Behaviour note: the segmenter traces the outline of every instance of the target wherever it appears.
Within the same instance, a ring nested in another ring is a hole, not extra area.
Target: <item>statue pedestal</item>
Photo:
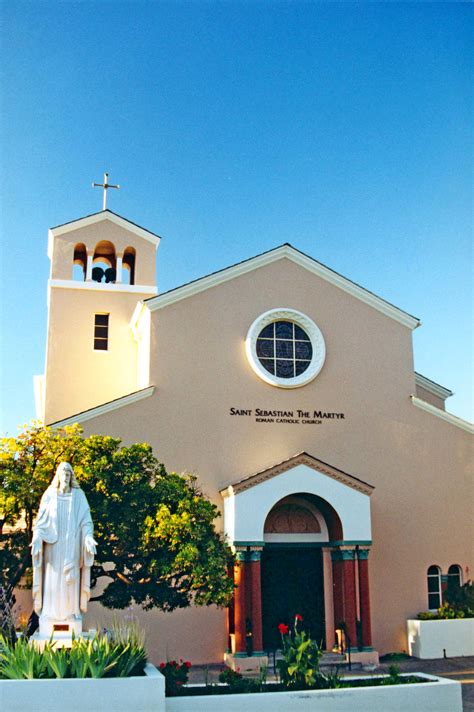
[[[57,620],[46,618],[40,615],[39,622],[39,635],[43,638],[50,638],[52,635],[54,639],[58,638],[71,638],[73,633],[75,637],[80,637],[82,634],[82,617],[68,620]]]
[[[63,621],[48,619],[43,619],[40,615],[40,621],[39,630],[29,639],[41,648],[47,643],[51,641],[55,644],[55,648],[68,647],[72,646],[73,639],[84,638],[90,638],[94,636],[97,631],[93,630],[86,632],[82,630],[82,618]]]

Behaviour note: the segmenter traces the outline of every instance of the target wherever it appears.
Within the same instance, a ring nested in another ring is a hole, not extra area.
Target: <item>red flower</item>
[[[166,665],[163,661],[161,664],[160,662],[159,668],[162,669],[166,667]]]
[[[191,666],[191,662],[189,661],[187,661],[184,663],[185,667],[189,669]]]
[[[300,614],[296,614],[295,616],[295,620],[301,622],[303,619],[301,615]]]
[[[288,634],[289,629],[287,625],[282,623],[281,622],[278,626],[278,628],[279,632],[283,635]]]

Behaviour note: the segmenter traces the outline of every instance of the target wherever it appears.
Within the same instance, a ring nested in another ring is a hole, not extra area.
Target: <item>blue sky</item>
[[[158,255],[159,289],[163,291],[287,241],[365,287],[422,319],[423,326],[414,333],[415,369],[455,391],[447,409],[472,420],[472,5],[459,3],[311,3],[295,2],[13,2],[3,4],[3,75],[1,89],[4,110],[2,190],[2,431],[16,432],[16,425],[34,417],[32,375],[43,372],[46,334],[47,228],[101,209],[102,192],[91,187],[108,169],[111,181],[123,187],[109,196],[109,208],[163,236]]]

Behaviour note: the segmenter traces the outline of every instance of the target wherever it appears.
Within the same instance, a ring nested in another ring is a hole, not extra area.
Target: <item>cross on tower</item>
[[[95,183],[92,184],[93,187],[103,187],[104,191],[103,198],[103,210],[107,210],[107,191],[109,188],[120,189],[120,185],[114,185],[108,184],[108,173],[104,173],[104,180],[103,184],[99,184]]]

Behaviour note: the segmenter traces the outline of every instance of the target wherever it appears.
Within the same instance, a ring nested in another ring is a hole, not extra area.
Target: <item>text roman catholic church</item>
[[[49,316],[45,375],[34,379],[39,413],[49,425],[80,422],[86,434],[100,433],[121,437],[125,444],[148,441],[169,470],[196,472],[202,489],[223,512],[219,522],[238,555],[236,598],[230,610],[192,608],[171,613],[139,613],[146,624],[149,647],[155,660],[183,656],[199,663],[220,661],[229,649],[237,656],[246,656],[246,634],[251,627],[255,659],[278,644],[276,626],[298,611],[327,650],[333,648],[336,627],[344,620],[354,653],[366,662],[387,651],[407,649],[405,619],[439,605],[448,575],[466,581],[472,574],[471,425],[445,412],[444,403],[451,391],[413,372],[412,332],[420,321],[287,244],[159,295],[154,265],[159,236],[108,210],[50,229],[48,252],[52,269],[48,286]],[[91,625],[111,615],[94,602],[87,616]]]

